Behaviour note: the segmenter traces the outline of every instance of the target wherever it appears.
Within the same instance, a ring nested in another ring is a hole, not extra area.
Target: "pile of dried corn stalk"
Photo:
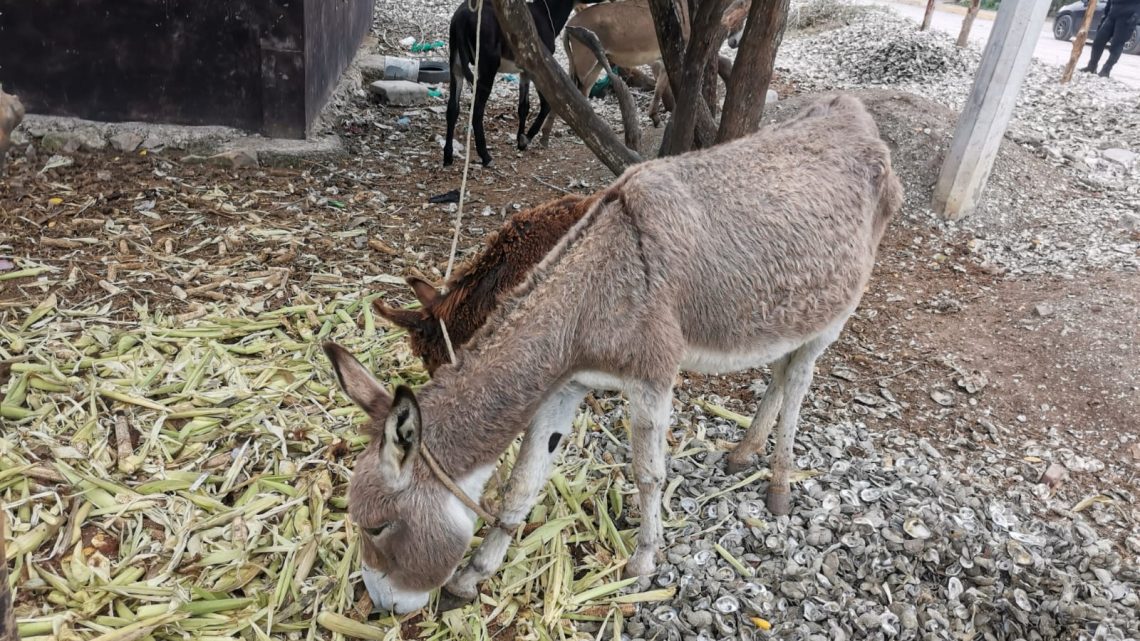
[[[575,422],[577,437],[501,571],[484,589],[483,604],[447,613],[363,621],[357,528],[346,518],[345,490],[354,456],[365,443],[353,426],[364,417],[336,388],[318,344],[325,337],[337,338],[389,383],[422,384],[427,378],[405,347],[402,334],[380,328],[370,312],[370,297],[300,304],[254,315],[219,303],[208,316],[187,322],[136,308],[130,321],[109,320],[107,309],[62,310],[50,296],[34,309],[8,310],[0,314],[0,358],[10,370],[0,385],[0,496],[10,532],[7,553],[22,639],[264,639],[365,638],[585,638],[578,620],[621,622],[639,602],[669,599],[672,589],[630,594],[620,573],[635,531],[615,525],[632,489],[621,467],[597,458],[587,433],[606,430],[585,413]]]

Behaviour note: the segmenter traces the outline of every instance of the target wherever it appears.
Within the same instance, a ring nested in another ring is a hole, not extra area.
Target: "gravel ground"
[[[798,465],[817,473],[794,487],[795,503],[791,516],[771,519],[763,505],[763,486],[752,485],[718,497],[717,493],[743,479],[724,476],[718,450],[671,462],[673,478],[684,478],[671,495],[668,508],[683,520],[667,531],[667,558],[651,584],[679,587],[673,602],[654,608],[643,608],[625,627],[631,638],[686,639],[737,638],[834,639],[1126,639],[1139,635],[1137,609],[1140,574],[1082,518],[1057,505],[1057,517],[1048,521],[1027,517],[1020,506],[1043,492],[1028,483],[1001,493],[986,478],[1009,472],[986,461],[969,473],[952,473],[934,444],[899,434],[885,438],[885,447],[877,447],[871,433],[860,423],[828,420],[825,413],[815,412],[803,421],[797,440]],[[697,412],[677,416],[676,440],[683,441],[695,431],[708,440],[737,441],[742,431],[737,424]],[[760,633],[752,617],[764,617],[774,626],[770,634]],[[610,446],[614,459],[624,460],[626,449]],[[1140,550],[1140,538],[1127,540],[1133,554]],[[716,546],[745,566],[743,574]],[[685,447],[704,448],[696,438]]]
[[[924,202],[913,202],[905,214],[917,221],[939,225],[947,232],[973,234],[978,240],[979,258],[1014,274],[1070,273],[1089,266],[1134,271],[1140,266],[1136,213],[1140,208],[1140,161],[1126,165],[1110,159],[1115,148],[1130,153],[1140,151],[1140,93],[1114,82],[1078,73],[1070,85],[1059,85],[1060,68],[1033,62],[1003,147],[1005,158],[1013,157],[1010,148],[1021,148],[1042,162],[1004,166],[999,158],[980,211],[956,224],[938,222]],[[949,146],[956,117],[969,93],[982,51],[974,47],[959,50],[950,37],[939,32],[917,32],[914,23],[884,8],[847,6],[835,0],[816,0],[803,11],[810,16],[820,13],[813,5],[841,7],[836,20],[792,33],[780,49],[776,69],[790,74],[803,92],[873,88],[890,89],[923,97],[946,108],[914,132],[929,137],[931,167],[938,167]],[[1060,173],[1046,171],[1048,165]]]

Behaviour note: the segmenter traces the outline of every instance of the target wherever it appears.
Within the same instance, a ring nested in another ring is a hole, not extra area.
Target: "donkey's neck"
[[[569,365],[567,360],[569,333],[564,326],[566,319],[560,315],[537,314],[524,319],[512,319],[476,345],[465,347],[459,353],[460,365],[440,368],[429,384],[422,388],[419,401],[424,420],[423,441],[448,473],[458,478],[483,466],[493,465],[510,444],[527,425],[542,401],[567,373]]]

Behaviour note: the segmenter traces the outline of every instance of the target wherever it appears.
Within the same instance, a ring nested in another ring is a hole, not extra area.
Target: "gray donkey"
[[[402,613],[425,606],[431,590],[445,584],[453,599],[474,599],[478,583],[499,569],[515,529],[525,522],[584,395],[592,388],[623,390],[630,402],[633,470],[639,496],[641,521],[635,550],[625,568],[627,576],[653,573],[663,541],[661,507],[673,380],[680,369],[722,373],[771,364],[773,376],[749,430],[727,460],[732,469],[744,468],[763,449],[772,426],[777,426],[767,505],[774,514],[788,514],[793,442],[801,402],[811,383],[815,359],[837,337],[868,283],[883,230],[901,205],[902,191],[875,123],[859,100],[840,95],[816,103],[782,125],[710,149],[635,165],[617,179],[458,353],[456,364],[441,367],[417,395],[402,385],[392,395],[347,351],[331,342],[323,345],[345,393],[369,415],[372,441],[356,461],[349,491],[349,513],[362,530],[363,577],[376,606]],[[476,503],[496,462],[524,426],[528,426],[497,520]],[[465,569],[455,572],[468,547],[478,515],[492,528]]]

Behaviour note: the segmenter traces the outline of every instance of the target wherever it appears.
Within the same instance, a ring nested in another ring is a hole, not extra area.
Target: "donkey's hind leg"
[[[651,386],[630,394],[632,433],[632,465],[637,486],[641,519],[636,548],[625,569],[626,576],[646,576],[653,572],[664,541],[661,514],[661,506],[665,473],[666,437],[672,405],[672,394],[669,385]]]
[[[478,593],[478,584],[495,573],[501,565],[513,537],[513,528],[524,523],[549,475],[558,450],[569,432],[579,405],[588,390],[571,382],[553,395],[541,407],[526,431],[518,459],[508,482],[499,516],[502,526],[490,530],[472,557],[468,565],[452,577],[441,594],[440,604],[441,610],[451,609],[476,598]]]
[[[754,454],[763,454],[766,448],[768,436],[777,419],[784,398],[785,373],[789,356],[784,356],[771,363],[770,368],[772,373],[770,382],[753,417],[752,422],[741,441],[726,458],[726,471],[731,475],[751,467]]]
[[[790,474],[794,466],[793,445],[802,403],[811,385],[815,362],[818,357],[837,337],[844,323],[839,321],[832,327],[795,350],[788,358],[784,371],[784,381],[783,396],[776,428],[776,443],[771,465],[772,474],[767,495],[767,505],[770,512],[776,516],[787,515],[790,510]]]

